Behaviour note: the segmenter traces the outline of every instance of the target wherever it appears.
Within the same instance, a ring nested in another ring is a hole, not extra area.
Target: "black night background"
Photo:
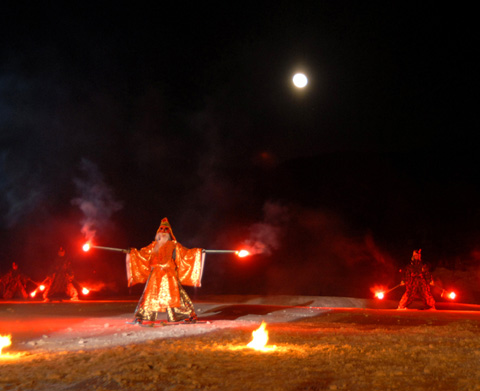
[[[250,248],[254,253],[248,260],[222,254],[208,255],[201,293],[286,294],[369,297],[374,284],[394,285],[399,282],[398,269],[409,261],[413,249],[422,248],[423,258],[435,268],[468,271],[478,282],[480,257],[478,149],[478,82],[474,12],[465,3],[348,1],[260,2],[252,6],[232,3],[168,6],[162,3],[121,6],[116,2],[42,2],[2,2],[0,8],[0,231],[1,238],[0,275],[7,272],[14,260],[32,278],[42,280],[59,246],[65,246],[80,279],[104,286],[102,291],[121,295],[127,291],[123,254],[101,251],[82,252],[81,247],[88,237],[97,245],[116,247],[142,247],[151,242],[162,218],[168,216],[178,241],[188,247],[215,249]],[[303,89],[296,89],[290,80],[296,71],[305,71],[310,83]]]

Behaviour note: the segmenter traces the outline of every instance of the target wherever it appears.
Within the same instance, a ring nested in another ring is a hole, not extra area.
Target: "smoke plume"
[[[81,231],[87,240],[90,241],[95,237],[97,230],[104,227],[108,224],[112,214],[121,209],[124,205],[120,202],[115,200],[112,189],[106,184],[97,166],[89,160],[84,158],[81,162],[80,166],[83,176],[74,179],[74,183],[79,196],[71,201],[73,205],[78,206],[85,216],[81,221],[82,225]]]
[[[264,206],[264,218],[262,222],[253,224],[250,228],[250,237],[244,244],[252,255],[257,254],[271,255],[272,252],[280,247],[280,241],[283,231],[282,227],[288,222],[289,217],[288,208],[277,203],[267,201]]]

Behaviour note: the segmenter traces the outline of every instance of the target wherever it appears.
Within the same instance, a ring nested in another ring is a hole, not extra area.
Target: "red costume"
[[[25,299],[29,298],[28,297],[26,290],[27,283],[30,281],[33,282],[30,278],[23,274],[18,270],[18,266],[14,261],[12,264],[12,269],[5,275],[0,279],[0,288],[3,288],[3,299],[9,300],[18,297]]]
[[[426,309],[435,309],[435,301],[430,290],[430,285],[433,285],[433,278],[426,265],[421,262],[421,249],[413,251],[411,263],[405,268],[402,283],[406,285],[406,291],[402,297],[399,304],[398,309],[406,309],[413,301],[416,296],[417,296],[423,300]]]
[[[200,287],[204,261],[204,254],[200,248],[188,249],[176,241],[168,220],[164,217],[157,232],[155,241],[140,250],[131,249],[126,259],[127,269],[128,287],[138,283],[146,283],[142,296],[138,304],[135,314],[136,320],[140,322],[144,320],[156,320],[158,312],[167,312],[168,321],[196,320],[193,303],[181,285]],[[159,239],[164,234],[169,234],[168,239]]]
[[[65,256],[66,252],[61,246],[58,251],[58,254],[53,263],[51,275],[46,278],[42,283],[47,286],[43,296],[45,301],[48,302],[52,300],[58,300],[60,301],[65,300],[78,301],[78,292],[80,288],[79,284],[75,280],[70,260]]]

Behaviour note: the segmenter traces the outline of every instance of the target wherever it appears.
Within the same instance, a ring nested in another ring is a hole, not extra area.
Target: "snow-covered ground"
[[[480,306],[439,304],[439,311],[395,311],[396,302],[330,297],[278,296],[274,297],[215,297],[195,302],[202,324],[155,327],[142,327],[129,323],[136,306],[136,301],[96,301],[72,303],[44,303],[0,302],[0,335],[11,334],[13,343],[0,360],[0,390],[140,389],[179,390],[190,389],[245,390],[249,389],[308,390],[340,389],[353,390],[393,389],[480,390]],[[268,352],[258,352],[245,347],[262,321],[266,322],[270,337],[269,345],[277,348]]]

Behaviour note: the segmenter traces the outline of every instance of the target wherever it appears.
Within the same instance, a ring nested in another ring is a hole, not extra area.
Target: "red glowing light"
[[[242,258],[245,257],[249,256],[251,254],[246,250],[241,250],[236,252],[237,256]]]
[[[448,297],[452,300],[454,300],[456,297],[456,293],[454,292],[450,292],[448,295]]]
[[[83,248],[83,251],[87,252],[89,251],[91,247],[90,243],[85,243],[82,248]]]
[[[41,291],[44,291],[45,289],[45,285],[40,285],[38,289]]]
[[[88,295],[90,291],[88,291],[90,290],[84,287],[83,289],[82,287],[82,294],[87,295]]]
[[[384,299],[384,292],[377,292],[376,294],[375,292],[375,297],[381,300]]]
[[[35,290],[31,292],[30,295],[33,299],[36,295],[36,292],[38,291]]]

